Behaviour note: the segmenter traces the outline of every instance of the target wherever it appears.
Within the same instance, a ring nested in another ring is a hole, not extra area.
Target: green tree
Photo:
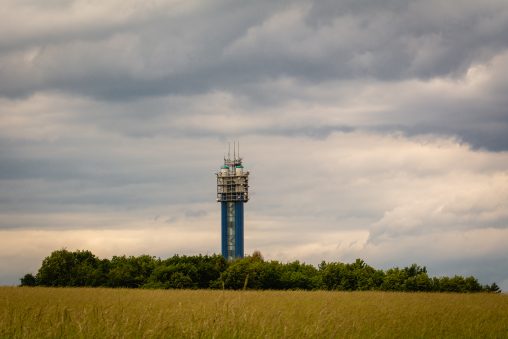
[[[427,273],[427,270],[425,266],[422,267],[414,263],[410,266],[403,269],[408,277],[416,277],[418,274]]]
[[[71,270],[71,277],[68,283],[69,286],[100,286],[104,284],[106,276],[104,270],[103,262],[96,257],[91,251],[78,251],[72,252],[74,259],[74,263]]]
[[[286,289],[294,289],[311,290],[316,289],[320,287],[321,283],[319,272],[314,266],[300,263],[299,261],[295,261],[281,266],[280,280],[281,288]]]
[[[481,285],[475,277],[471,276],[464,278],[464,286],[465,291],[470,292],[478,292],[482,291],[482,287]]]
[[[265,262],[260,254],[255,253],[255,255],[233,261],[221,275],[220,281],[226,289],[241,289],[245,288],[252,289],[282,289],[281,278],[281,265],[277,261]],[[216,286],[221,284],[215,282]]]
[[[20,279],[21,284],[19,285],[22,286],[37,286],[37,281],[36,277],[32,274],[26,274],[25,276]]]
[[[147,283],[149,278],[158,263],[155,258],[148,255],[143,255],[138,257],[114,256],[110,263],[110,268],[108,274],[108,285],[111,287],[128,287],[132,288],[139,287]]]
[[[428,276],[426,272],[420,272],[413,276],[409,276],[406,280],[404,284],[405,286],[404,290],[407,291],[431,291],[432,289],[432,281]]]
[[[43,260],[42,264],[36,276],[39,285],[44,286],[72,286],[71,284],[73,271],[75,264],[75,258],[73,253],[65,249],[61,249],[53,252]]]
[[[392,291],[403,291],[407,289],[405,284],[408,277],[406,271],[396,267],[386,271],[386,276],[385,274],[384,280],[381,286],[381,290]]]
[[[252,256],[228,262],[221,255],[205,256],[174,256],[163,260],[147,255],[137,257],[115,256],[110,260],[97,258],[92,252],[79,250],[74,252],[63,249],[53,252],[44,259],[36,275],[28,274],[21,278],[21,286],[91,286],[165,288],[287,289],[365,290],[410,291],[471,292],[501,292],[496,283],[482,286],[475,277],[429,277],[425,266],[415,264],[401,269],[397,267],[384,271],[374,269],[359,258],[351,263],[332,262],[328,263],[323,261],[317,268],[297,261],[284,264],[277,261],[265,261],[260,252],[254,252]]]
[[[501,289],[499,287],[496,283],[492,283],[491,285],[486,285],[484,288],[485,291],[492,293],[501,293]]]
[[[191,278],[187,275],[181,272],[174,272],[169,279],[168,284],[168,288],[180,289],[194,288],[194,283]]]
[[[338,262],[332,262],[330,263],[322,262],[319,267],[319,271],[321,276],[322,286],[324,289],[331,290],[345,290],[344,281],[347,280],[346,275],[346,265],[342,263]]]

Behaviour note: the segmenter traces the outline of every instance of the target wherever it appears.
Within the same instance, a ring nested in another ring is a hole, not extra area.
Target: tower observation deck
[[[224,159],[224,164],[216,174],[217,178],[217,201],[221,203],[221,250],[222,254],[226,259],[231,260],[237,258],[243,258],[244,254],[244,203],[248,201],[248,180],[249,172],[244,169],[242,163],[242,159],[239,154],[236,154],[236,143],[232,159],[229,154]]]

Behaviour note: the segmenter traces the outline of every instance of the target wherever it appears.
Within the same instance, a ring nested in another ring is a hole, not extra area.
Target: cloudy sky
[[[416,263],[427,266],[431,275],[476,275],[483,284],[495,282],[508,291],[508,3],[504,0],[432,0],[250,1],[0,0],[3,15],[0,24],[0,284],[17,284],[24,273],[37,271],[42,259],[55,249],[89,249],[99,256],[148,254],[163,257],[175,254],[211,254],[220,252],[220,214],[215,198],[215,171],[220,167],[229,140],[239,140],[245,165],[251,172],[251,199],[246,206],[245,252],[260,250],[266,258],[283,261],[298,260],[317,265],[321,260],[349,262],[359,257],[379,269]]]

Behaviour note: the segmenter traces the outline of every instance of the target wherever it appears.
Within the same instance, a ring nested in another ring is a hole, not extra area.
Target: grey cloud
[[[222,47],[243,32],[251,24],[255,24],[272,9],[271,5],[258,6],[249,5],[245,6],[227,2],[216,3],[215,7],[205,6],[196,7],[195,11],[184,10],[180,15],[172,12],[171,3],[161,4],[160,8],[152,8],[148,5],[140,6],[140,10],[127,10],[130,14],[119,18],[120,24],[116,25],[88,22],[79,27],[70,29],[63,23],[58,31],[42,37],[38,31],[29,31],[26,35],[34,35],[24,45],[13,50],[8,46],[3,45],[2,61],[7,67],[2,68],[3,85],[0,92],[8,96],[27,95],[36,91],[56,89],[107,99],[125,99],[142,96],[184,92],[189,93],[206,91],[213,82],[220,87],[220,81],[211,80],[209,76],[219,76],[224,69],[216,70]],[[51,14],[65,16],[65,11],[57,12]],[[55,41],[52,37],[60,35],[64,38]],[[87,34],[90,29],[98,34]]]
[[[118,27],[105,27],[89,22],[74,33],[63,25],[59,32],[66,35],[67,42],[55,43],[50,37],[36,36],[37,32],[28,32],[35,37],[20,51],[3,53],[2,86],[0,93],[5,96],[26,95],[34,92],[55,89],[112,100],[123,100],[133,97],[168,94],[201,93],[214,89],[234,89],[241,83],[254,83],[263,79],[284,76],[315,82],[339,78],[372,77],[381,79],[424,78],[463,73],[472,63],[485,61],[508,46],[506,17],[508,9],[500,2],[474,3],[453,7],[447,4],[414,1],[406,5],[399,2],[382,3],[370,1],[360,4],[352,2],[316,3],[309,8],[297,2],[280,5],[259,4],[242,6],[228,2],[187,12],[181,17],[171,15],[170,6],[164,6],[158,11],[141,8],[140,19],[134,15],[122,17]],[[103,34],[83,36],[90,28]],[[30,49],[38,50],[31,59],[25,50]],[[321,22],[318,18],[332,16]],[[455,20],[446,20],[449,15]]]
[[[470,145],[475,149],[483,149],[493,151],[504,151],[508,150],[508,137],[506,133],[508,129],[508,121],[501,121],[497,124],[488,122],[485,126],[481,126],[481,123],[471,126],[453,126],[453,122],[447,125],[437,122],[433,124],[384,125],[372,126],[366,129],[376,132],[385,133],[395,133],[399,132],[409,136],[429,135],[442,136],[454,136],[461,141]]]
[[[127,208],[141,209],[153,206],[161,206],[181,203],[190,205],[211,200],[214,195],[213,186],[208,185],[214,170],[207,161],[201,166],[196,166],[196,160],[190,161],[186,153],[192,153],[187,146],[179,148],[176,144],[168,157],[165,152],[173,148],[167,146],[165,141],[149,139],[117,140],[103,135],[96,138],[83,136],[63,137],[54,140],[31,142],[0,139],[0,190],[5,193],[0,195],[0,212],[21,212],[29,210],[42,213],[53,212],[73,212],[110,209],[115,210],[123,210]],[[13,223],[6,220],[0,227],[12,228]]]
[[[135,9],[128,6],[109,23],[103,19],[96,25],[90,20],[66,9],[45,11],[62,20],[55,28],[40,32],[29,26],[11,37],[5,32],[2,37],[0,96],[20,98],[41,92],[61,92],[98,100],[91,108],[97,112],[83,112],[77,119],[133,136],[146,137],[162,134],[226,137],[231,131],[210,130],[209,126],[197,127],[172,125],[172,117],[204,113],[202,108],[188,105],[200,98],[205,106],[208,93],[224,92],[232,95],[243,114],[255,116],[267,109],[282,108],[295,101],[311,105],[324,99],[309,92],[330,87],[351,87],[358,92],[337,90],[335,101],[327,104],[341,106],[347,104],[348,98],[364,92],[372,82],[389,92],[393,83],[408,83],[406,93],[415,92],[404,100],[404,94],[394,93],[383,103],[393,106],[391,110],[379,113],[373,110],[371,127],[341,118],[341,123],[326,121],[312,123],[296,121],[293,126],[251,126],[235,133],[305,135],[324,138],[332,130],[367,128],[376,131],[403,132],[409,135],[431,133],[457,136],[475,147],[498,151],[507,149],[506,130],[508,122],[505,95],[508,85],[503,76],[508,45],[508,7],[501,1],[476,2],[464,0],[459,7],[444,2],[413,1],[317,2],[310,5],[294,1],[276,4],[266,2],[244,5],[225,1],[206,6],[189,5],[180,9],[169,3],[160,3],[159,7],[141,6]],[[414,79],[431,82],[435,78],[461,82],[476,65],[491,66],[492,80],[474,98],[450,96],[422,95],[410,82]],[[62,18],[66,12],[77,16],[79,23],[66,30],[69,22]],[[272,86],[280,79],[294,82],[290,88]],[[106,2],[99,16],[104,17],[115,7]],[[155,115],[163,118],[147,124],[146,117]],[[378,93],[385,98],[390,93]],[[177,98],[164,101],[159,98]]]

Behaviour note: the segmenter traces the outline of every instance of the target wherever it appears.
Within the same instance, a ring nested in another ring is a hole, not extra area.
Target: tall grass
[[[24,288],[2,287],[0,291],[0,337],[22,337],[43,338],[47,337],[100,338],[200,337],[209,338],[258,338],[311,337],[320,338],[343,337],[500,337],[508,337],[508,294],[439,294],[421,293],[294,291],[226,291],[200,290],[151,290],[68,288]]]

